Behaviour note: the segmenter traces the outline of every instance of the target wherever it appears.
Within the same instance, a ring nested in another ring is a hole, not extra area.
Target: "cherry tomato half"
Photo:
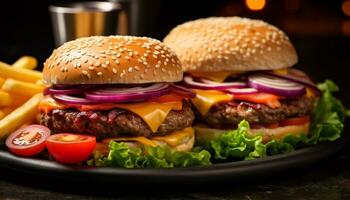
[[[46,141],[46,146],[49,152],[53,157],[57,161],[63,163],[78,163],[85,160],[90,156],[96,145],[96,139],[94,136],[82,135],[71,133],[62,133],[60,134],[56,134],[49,137]]]
[[[45,149],[45,140],[49,137],[51,132],[50,131],[47,127],[39,125],[30,125],[21,128],[12,133],[6,140],[6,145],[12,153],[13,153],[20,156],[31,156],[35,155],[39,153]]]
[[[302,117],[298,117],[286,119],[280,122],[280,126],[298,125],[302,125],[308,123],[310,121],[310,117],[308,116],[304,116]]]

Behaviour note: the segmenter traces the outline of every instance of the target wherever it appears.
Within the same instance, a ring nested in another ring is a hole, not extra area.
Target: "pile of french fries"
[[[44,86],[42,82],[42,73],[34,70],[37,66],[37,61],[35,58],[28,56],[23,56],[11,65],[1,62],[0,63],[0,140],[4,139],[9,134],[25,124],[35,122],[38,111],[38,106],[42,98],[42,93],[44,89]]]

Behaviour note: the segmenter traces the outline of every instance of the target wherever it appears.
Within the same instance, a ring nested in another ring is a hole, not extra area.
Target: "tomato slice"
[[[259,103],[264,104],[272,108],[276,108],[280,106],[279,98],[280,97],[275,95],[267,93],[258,93],[254,94],[238,94],[233,95],[234,99],[246,101],[255,103]]]
[[[13,153],[20,156],[33,156],[41,152],[45,149],[45,140],[49,137],[51,132],[47,127],[39,125],[28,125],[30,126],[25,126],[17,130],[11,134],[9,136],[6,140],[6,145],[12,153]]]
[[[185,98],[177,94],[172,93],[170,94],[169,94],[159,97],[155,99],[150,100],[152,101],[157,102],[176,102],[180,101],[180,102]]]
[[[60,134],[56,134],[49,137],[46,141],[46,145],[49,152],[53,157],[56,161],[63,163],[78,163],[85,160],[90,156],[94,149],[96,145],[96,137],[92,136],[76,134],[72,133],[62,133]]]
[[[280,126],[298,125],[302,125],[309,122],[310,121],[310,117],[308,116],[301,116],[303,117],[298,117],[286,119],[280,122]]]
[[[279,127],[279,123],[272,123],[274,124],[270,124],[263,126],[270,129],[278,128]]]

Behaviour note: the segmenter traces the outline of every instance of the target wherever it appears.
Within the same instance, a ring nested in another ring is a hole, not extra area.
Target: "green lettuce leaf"
[[[227,159],[228,157],[232,158],[245,159],[247,160],[265,156],[266,154],[266,146],[262,142],[262,136],[258,135],[253,137],[248,135],[249,128],[249,124],[247,121],[243,120],[238,126],[237,130],[230,131],[221,135],[210,142],[209,147],[209,151],[213,152],[215,159]]]
[[[326,80],[325,82],[318,85],[319,89],[323,92],[322,96],[318,100],[314,111],[311,116],[312,122],[310,132],[311,130],[311,137],[308,142],[310,144],[314,144],[320,141],[334,141],[340,137],[344,127],[343,123],[347,114],[347,112],[341,101],[334,97],[332,93],[339,90],[338,86],[330,80]]]
[[[99,166],[121,167],[128,168],[162,168],[183,167],[187,167],[203,165],[207,165],[211,164],[210,159],[211,155],[208,151],[204,150],[188,152],[180,152],[171,150],[168,146],[150,147],[144,146],[132,147],[123,142],[117,142],[111,141],[109,145],[110,151],[107,157],[102,155],[98,152],[94,152],[94,158],[88,161],[88,165]]]

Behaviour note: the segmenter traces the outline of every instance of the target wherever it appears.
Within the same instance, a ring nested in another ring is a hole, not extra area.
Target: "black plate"
[[[81,168],[62,165],[51,161],[28,158],[22,158],[15,156],[8,152],[0,150],[0,166],[6,168],[32,174],[65,180],[82,182],[87,181],[98,183],[136,183],[174,183],[178,182],[193,183],[203,183],[207,182],[234,179],[241,180],[244,178],[264,176],[283,171],[297,168],[320,160],[327,157],[341,149],[349,140],[350,136],[346,136],[333,142],[325,142],[309,147],[298,150],[291,153],[273,156],[247,161],[240,161],[216,164],[210,166],[186,168],[164,169],[135,169],[113,168]]]

